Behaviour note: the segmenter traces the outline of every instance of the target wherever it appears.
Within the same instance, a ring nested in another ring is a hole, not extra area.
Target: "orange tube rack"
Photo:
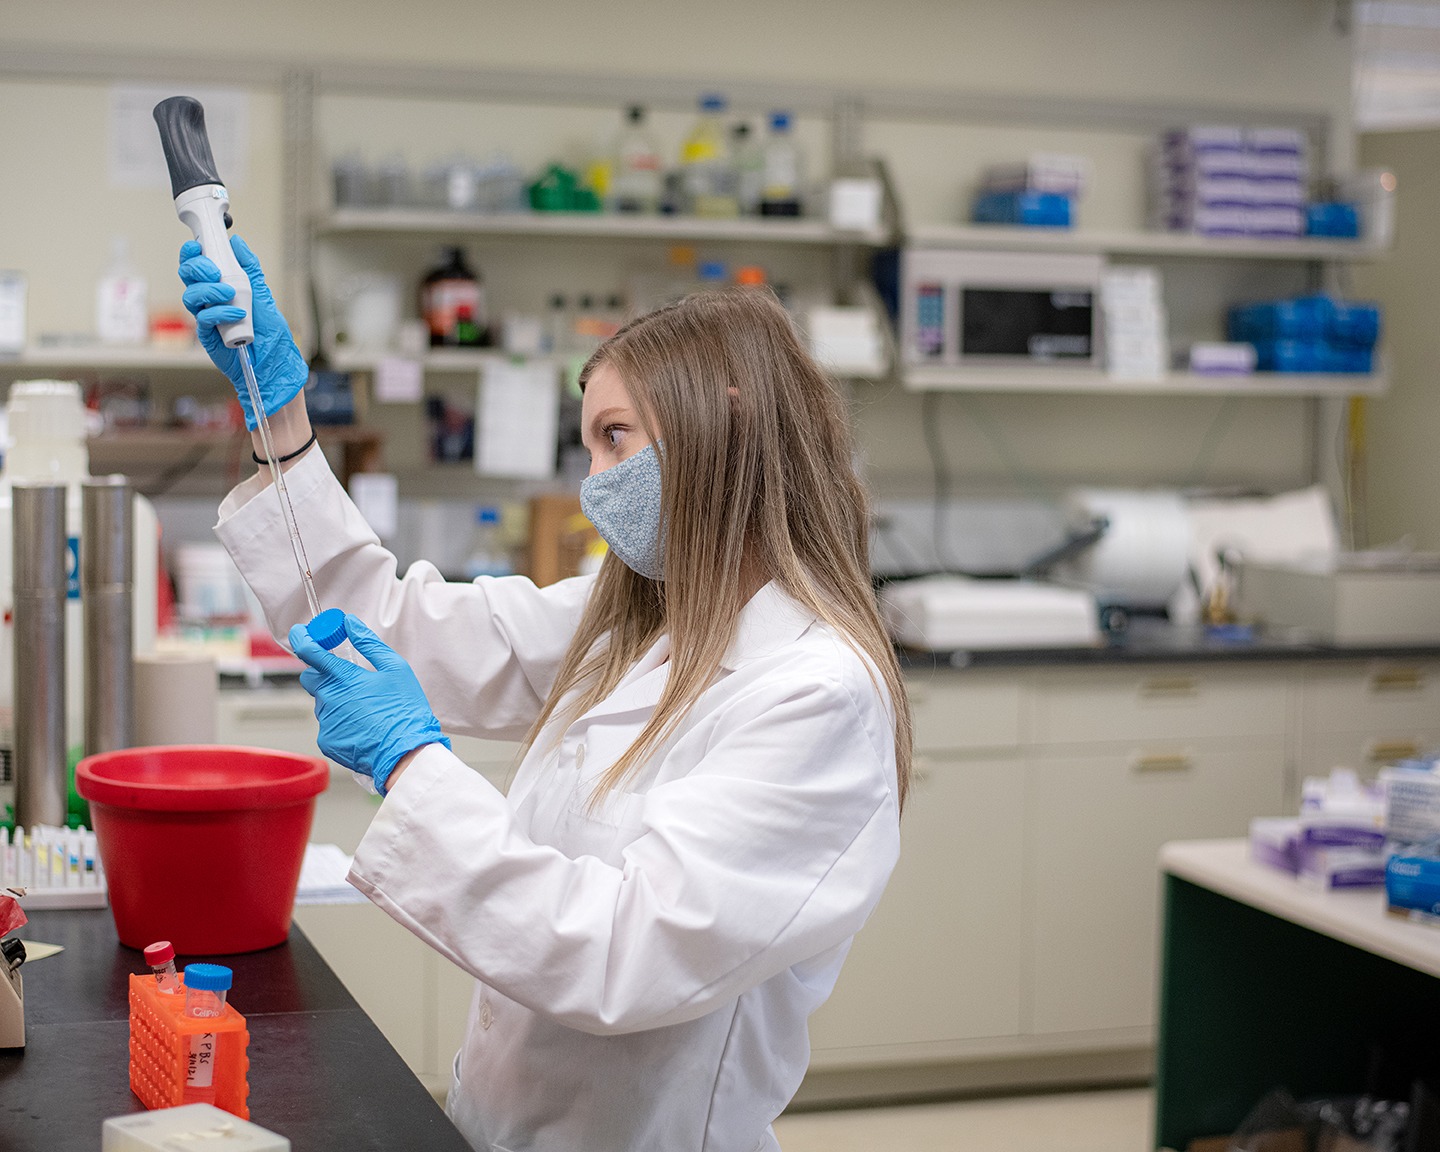
[[[248,1120],[248,1030],[245,1018],[227,1003],[223,1014],[213,1019],[184,1016],[184,992],[169,994],[158,991],[153,976],[131,974],[129,986],[130,1023],[129,1076],[131,1089],[147,1109],[166,1108],[196,1101],[186,1098],[186,1073],[191,1036],[214,1033],[216,1040],[213,1079],[213,1105]]]

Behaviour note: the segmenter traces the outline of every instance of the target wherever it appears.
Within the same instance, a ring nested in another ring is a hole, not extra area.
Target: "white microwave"
[[[906,249],[901,258],[899,303],[901,349],[904,362],[911,365],[1066,364],[1094,368],[1101,363],[1098,343],[1100,283],[1106,261],[1098,255],[922,249]]]

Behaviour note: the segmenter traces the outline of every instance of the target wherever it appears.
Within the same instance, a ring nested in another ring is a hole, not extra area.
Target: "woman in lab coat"
[[[386,798],[358,849],[350,879],[388,914],[478,979],[447,1111],[476,1149],[572,1152],[756,1152],[777,1147],[770,1125],[794,1094],[808,1065],[807,1018],[829,995],[853,936],[876,905],[896,859],[910,753],[909,718],[897,663],[879,622],[868,577],[866,497],[854,474],[844,405],[771,295],[755,290],[697,296],[636,321],[600,348],[584,369],[583,438],[593,457],[581,504],[611,548],[598,574],[539,588],[522,576],[448,584],[430,564],[416,563],[402,576],[316,450],[303,403],[304,365],[248,248],[234,244],[254,286],[257,373],[321,603],[347,608],[346,633],[374,670],[343,661],[316,645],[282,517],[264,467],[224,499],[217,530],[279,633],[307,663],[325,754],[374,778]],[[235,361],[215,332],[239,314],[213,265],[191,244],[181,251],[185,298],[208,350],[245,395]],[[507,797],[453,755],[442,730],[523,743],[523,755]]]

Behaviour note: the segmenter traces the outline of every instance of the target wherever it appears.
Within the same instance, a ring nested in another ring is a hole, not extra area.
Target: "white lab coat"
[[[669,638],[662,637],[605,701],[567,726],[546,731],[519,767],[507,798],[440,745],[422,750],[385,800],[357,851],[350,881],[399,922],[478,979],[447,1110],[474,1147],[502,1152],[756,1152],[779,1147],[769,1126],[799,1086],[810,1056],[805,1020],[829,995],[853,936],[874,908],[899,853],[892,717],[860,656],[772,584],[746,605],[720,675],[677,732],[633,780],[590,810],[591,784],[635,738],[655,706],[668,673]],[[509,741],[523,737],[544,702],[594,582],[582,577],[541,589],[521,576],[447,584],[429,564],[414,564],[403,578],[316,451],[286,474],[321,601],[356,613],[410,662],[446,730]],[[307,615],[276,500],[251,479],[227,496],[217,530],[280,635]]]

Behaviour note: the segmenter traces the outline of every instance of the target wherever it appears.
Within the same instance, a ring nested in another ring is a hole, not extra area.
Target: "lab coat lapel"
[[[623,678],[610,695],[587,712],[581,719],[597,718],[641,710],[653,710],[659,700],[668,679],[669,670],[670,641],[668,635],[662,635]]]

